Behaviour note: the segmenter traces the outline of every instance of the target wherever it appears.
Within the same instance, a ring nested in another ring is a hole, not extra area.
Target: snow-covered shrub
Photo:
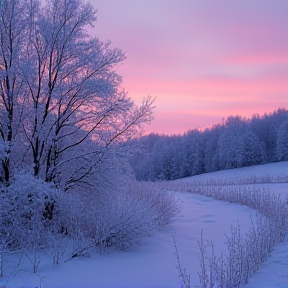
[[[10,229],[10,233],[14,236],[14,242],[12,246],[17,247],[22,247],[25,245],[30,245],[30,240],[36,239],[40,246],[46,242],[46,232],[50,225],[49,221],[52,216],[56,195],[56,190],[43,181],[34,177],[28,173],[20,173],[15,176],[13,180],[6,190],[1,196],[6,199],[6,208],[7,224]]]
[[[130,195],[139,199],[147,205],[153,214],[153,219],[158,227],[161,227],[169,223],[172,217],[174,217],[179,211],[179,205],[178,200],[174,198],[173,194],[170,193],[162,189],[160,184],[145,182],[146,183],[140,182],[133,182],[127,187],[129,195]]]
[[[0,196],[2,205],[1,221],[2,226],[0,239],[5,239],[9,234],[9,250],[22,250],[31,261],[35,273],[41,260],[39,252],[42,250],[47,249],[49,243],[47,235],[49,230],[53,230],[53,213],[55,200],[57,196],[56,191],[46,183],[28,173],[21,172],[12,179],[9,186],[4,189]]]
[[[144,236],[151,235],[167,223],[179,210],[178,204],[171,194],[160,190],[157,185],[152,185],[130,181],[126,185],[122,183],[117,187],[113,185],[100,188],[88,192],[84,190],[80,191],[58,191],[52,186],[28,173],[23,172],[15,175],[8,186],[2,187],[4,191],[0,193],[2,207],[0,214],[1,230],[0,239],[5,244],[2,249],[13,251],[21,250],[31,262],[34,272],[36,272],[41,262],[42,253],[50,254],[54,264],[84,255],[88,255],[90,248],[99,247],[102,252],[106,247],[113,246],[123,250],[142,241]]]
[[[168,223],[171,219],[178,212],[179,208],[178,203],[171,194],[160,190],[156,185],[149,185],[149,183],[138,183],[132,182],[125,190],[125,192],[120,197],[119,202],[122,207],[117,218],[119,223],[117,227],[118,231],[115,236],[116,243],[122,248],[138,242],[144,235],[150,235]]]
[[[108,246],[112,245],[120,248],[121,249],[125,249],[132,245],[141,241],[143,237],[153,233],[157,225],[154,220],[154,216],[151,207],[136,194],[128,193],[123,192],[122,194],[114,195],[115,199],[104,206],[105,210],[100,210],[101,214],[95,220],[98,225],[96,232],[99,231],[95,238],[97,244]]]
[[[89,255],[89,249],[99,247],[101,254],[106,247],[114,246],[118,248],[124,250],[135,244],[141,243],[144,237],[152,234],[166,224],[178,212],[179,208],[178,202],[169,193],[162,191],[155,185],[132,182],[126,185],[120,184],[118,188],[106,186],[103,191],[100,189],[95,189],[94,193],[88,193],[76,191],[60,192],[54,197],[54,201],[53,219],[48,221],[49,227],[46,231],[47,249],[51,254],[55,264],[80,256]]]
[[[79,245],[73,252],[74,258],[94,246],[98,246],[101,250],[108,246],[115,246],[121,249],[125,249],[134,244],[141,242],[144,236],[150,235],[167,223],[178,211],[178,206],[177,202],[170,194],[159,190],[155,185],[151,186],[140,183],[131,182],[120,189],[106,189],[106,193],[97,193],[83,197],[79,197],[77,202],[73,204],[74,208],[69,208],[65,216],[70,217],[64,225],[67,229],[68,235],[71,235],[74,240],[78,239]],[[73,213],[75,208],[78,213]]]
[[[83,204],[79,195],[67,193],[60,191],[57,196],[55,203],[54,214],[52,221],[52,225],[48,235],[47,232],[47,237],[49,240],[49,246],[47,247],[49,251],[52,256],[54,264],[58,264],[72,255],[76,251],[85,246],[87,242],[83,235],[83,231],[87,227],[81,227],[82,222],[79,221],[83,216],[84,213]]]
[[[201,235],[201,241],[198,242],[201,257],[200,258],[200,270],[198,273],[201,287],[214,287],[213,284],[217,287],[238,287],[242,284],[247,283],[250,276],[258,270],[261,264],[265,261],[275,245],[275,237],[270,234],[274,232],[269,219],[262,215],[258,215],[255,222],[251,220],[251,228],[243,235],[239,224],[235,227],[231,227],[231,232],[226,238],[227,254],[222,253],[220,256],[215,254],[213,242],[211,241],[204,242]]]

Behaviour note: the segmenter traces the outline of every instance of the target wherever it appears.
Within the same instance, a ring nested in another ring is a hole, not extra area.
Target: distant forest
[[[203,131],[196,130],[191,130],[183,135],[175,135],[171,136],[152,134],[140,138],[133,141],[138,141],[141,148],[139,152],[131,158],[130,162],[135,174],[137,180],[151,181],[164,180],[171,180],[195,175],[208,172],[274,162],[279,161],[288,160],[288,110],[283,109],[279,109],[272,113],[261,116],[257,115],[253,115],[252,119],[247,119],[240,116],[231,116],[222,124],[216,125]]]

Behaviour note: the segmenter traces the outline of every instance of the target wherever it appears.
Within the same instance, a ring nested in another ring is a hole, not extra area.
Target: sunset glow
[[[104,41],[108,39],[112,41],[112,45],[123,49],[127,57],[126,61],[116,69],[123,78],[123,86],[136,103],[148,95],[156,96],[155,120],[146,128],[146,133],[153,132],[171,134],[182,133],[190,129],[207,127],[217,124],[230,115],[238,115],[250,117],[255,113],[260,114],[269,113],[279,108],[288,108],[288,2],[284,0],[234,0],[209,0],[205,1],[195,0],[136,0],[92,0],[91,2],[98,11],[98,18],[96,26],[88,31]]]

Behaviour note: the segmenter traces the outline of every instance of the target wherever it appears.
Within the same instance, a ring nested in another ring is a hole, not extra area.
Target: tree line
[[[166,136],[166,135],[151,134],[136,140],[142,146],[142,150],[135,156],[131,158],[131,162],[135,175],[138,180],[171,180],[224,169],[236,168],[279,161],[288,160],[288,111],[285,109],[279,109],[272,113],[261,116],[254,114],[250,120],[240,116],[231,116],[222,124],[216,125],[203,131],[195,130],[189,131],[183,135]]]

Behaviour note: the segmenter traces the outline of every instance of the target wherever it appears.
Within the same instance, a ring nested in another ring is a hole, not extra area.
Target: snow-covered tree
[[[201,132],[196,130],[193,130],[188,132],[186,136],[184,136],[185,158],[184,162],[186,165],[186,173],[185,171],[186,176],[190,176],[199,174],[203,172],[203,154],[204,148],[202,142]]]
[[[13,152],[13,144],[22,118],[24,97],[23,90],[23,80],[20,76],[21,59],[23,55],[23,50],[27,43],[27,35],[25,32],[28,24],[27,11],[24,0],[13,0],[9,1],[5,1],[0,1],[0,144],[2,152],[1,155],[1,166],[0,181],[9,181],[10,175],[10,169],[11,163],[10,159]]]
[[[288,120],[285,120],[279,127],[277,135],[276,150],[278,160],[288,160]]]
[[[219,165],[221,169],[237,168],[250,165],[256,164],[260,164],[264,158],[264,146],[259,139],[251,130],[246,123],[239,118],[232,118],[232,116],[226,124],[226,128],[219,138],[218,145],[218,153]]]
[[[116,65],[126,59],[124,54],[119,48],[112,48],[110,42],[103,42],[88,35],[85,28],[96,20],[96,11],[91,5],[80,0],[2,0],[0,4],[0,159],[1,163],[0,176],[0,255],[6,248],[22,250],[30,260],[35,273],[40,263],[42,250],[50,250],[56,264],[64,254],[64,243],[69,242],[73,248],[68,257],[76,257],[91,247],[113,245],[124,248],[139,241],[142,236],[149,234],[167,222],[174,214],[176,208],[174,198],[153,189],[145,189],[140,185],[132,184],[130,167],[126,156],[133,153],[132,148],[124,141],[135,138],[141,134],[141,124],[151,121],[153,114],[153,99],[148,97],[138,106],[130,99],[122,87],[122,78],[115,71]]]
[[[10,175],[10,158],[15,160],[19,166],[19,159],[23,160],[23,164],[32,166],[34,175],[43,179],[47,182],[53,182],[64,189],[68,189],[91,174],[95,166],[99,164],[106,155],[107,148],[118,142],[132,138],[139,133],[141,123],[151,121],[153,100],[149,96],[138,108],[121,87],[121,77],[115,71],[115,66],[126,58],[124,54],[119,48],[111,48],[111,44],[89,36],[86,31],[87,25],[92,25],[96,18],[96,12],[92,5],[79,0],[61,1],[56,0],[48,1],[2,0],[1,5],[1,18],[0,27],[1,39],[0,64],[1,70],[0,129],[4,152],[2,158],[3,176],[8,182]],[[20,142],[24,149],[15,149],[14,156],[10,146]]]
[[[279,109],[269,114],[265,114],[261,117],[258,115],[254,115],[249,123],[252,130],[257,136],[264,145],[266,156],[266,162],[278,161],[278,158],[276,150],[277,143],[277,137],[278,130],[281,124],[287,119],[288,111],[284,109]]]

